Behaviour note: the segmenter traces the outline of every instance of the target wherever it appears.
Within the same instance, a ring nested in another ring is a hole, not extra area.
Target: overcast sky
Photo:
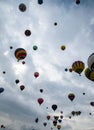
[[[53,126],[54,116],[63,116],[62,122],[57,124],[61,126],[61,130],[94,130],[94,107],[91,106],[89,102],[94,101],[94,82],[86,78],[83,71],[80,77],[76,72],[69,73],[71,72],[67,71],[66,73],[65,68],[70,69],[72,66],[73,62],[80,60],[85,63],[85,68],[87,68],[87,59],[94,51],[94,0],[81,0],[81,4],[77,5],[74,0],[43,0],[43,4],[39,5],[37,0],[0,0],[0,87],[4,87],[4,92],[0,94],[0,126],[3,124],[6,128],[3,129],[7,130],[51,130],[49,129],[57,130],[57,127]],[[26,58],[18,62],[14,54],[17,48],[23,48],[26,50],[27,54]],[[19,5],[23,2],[26,6],[26,11],[22,13],[19,9]],[[75,93],[75,98],[72,103],[68,97],[69,93]],[[77,116],[72,116],[71,111],[81,111],[81,115]],[[45,101],[40,105],[38,104],[37,99],[42,97]],[[27,37],[24,33],[27,29],[31,31],[31,35]],[[58,105],[56,111],[55,111],[50,107],[54,104]],[[34,77],[34,72],[39,72],[39,77],[37,78]],[[63,51],[60,49],[61,45],[65,45],[66,49]],[[21,84],[25,86],[25,88],[22,92],[20,89]],[[32,49],[35,44],[38,48],[36,51]],[[47,115],[51,115],[51,119],[48,122]],[[20,82],[16,85],[15,81],[18,78]],[[37,124],[34,120],[38,117],[39,121]],[[46,127],[42,124],[45,122],[48,123]],[[53,25],[57,21],[57,26]],[[40,89],[44,89],[41,94]],[[25,64],[22,64],[22,61],[25,61]],[[10,49],[11,45],[14,48]],[[63,114],[60,112],[63,111]],[[3,73],[5,70],[5,74]],[[71,119],[69,118],[71,115]],[[85,93],[85,95],[82,94]]]

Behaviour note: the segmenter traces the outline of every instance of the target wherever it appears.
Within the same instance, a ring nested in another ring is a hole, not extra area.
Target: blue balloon
[[[0,88],[0,92],[1,94],[4,90],[4,88]]]

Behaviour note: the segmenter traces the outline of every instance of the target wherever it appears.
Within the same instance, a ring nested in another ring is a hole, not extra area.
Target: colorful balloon
[[[88,68],[92,71],[94,71],[94,53],[92,53],[88,58],[87,65],[88,63]]]
[[[72,70],[79,74],[81,74],[85,67],[85,64],[81,61],[75,61],[72,65]]]
[[[22,60],[27,56],[26,50],[22,48],[18,48],[14,51],[16,52],[14,53],[16,58],[19,60],[17,61]]]
[[[85,75],[89,80],[94,81],[94,71],[92,71],[88,68],[86,68],[84,72]]]
[[[37,100],[40,106],[44,101],[43,98],[38,98],[38,100]]]

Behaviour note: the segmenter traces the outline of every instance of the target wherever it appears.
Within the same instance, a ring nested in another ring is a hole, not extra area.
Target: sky
[[[86,78],[83,71],[80,77],[78,73],[74,72],[65,71],[66,68],[69,69],[75,61],[83,61],[86,69],[88,66],[87,61],[89,56],[94,52],[94,35],[93,37],[94,29],[94,0],[82,0],[78,6],[75,2],[75,0],[43,0],[43,4],[39,5],[37,0],[0,0],[0,60],[0,87],[4,88],[4,92],[0,93],[0,126],[3,124],[6,128],[0,128],[0,130],[4,129],[5,130],[51,130],[49,129],[57,130],[57,126],[53,126],[54,116],[63,116],[62,123],[58,122],[57,125],[61,125],[61,130],[94,130],[94,107],[90,106],[90,102],[94,102],[94,82]],[[27,56],[22,60],[17,61],[17,59],[15,56],[15,50],[18,48],[22,48],[26,50]],[[26,11],[23,12],[19,10],[19,5],[23,2],[26,6]],[[75,97],[72,102],[68,97],[68,93],[74,93]],[[81,111],[81,115],[76,115],[74,116],[70,113],[73,111]],[[28,36],[24,34],[25,30],[30,30],[32,35]],[[37,100],[43,97],[44,101],[40,106]],[[57,105],[57,109],[54,111],[52,108],[53,103]],[[39,73],[39,77],[35,78],[34,75],[35,71]],[[25,86],[25,88],[22,92],[20,89],[21,84]],[[64,51],[60,48],[63,44],[66,48]],[[37,50],[32,50],[35,44],[38,48]],[[18,84],[14,83],[17,78],[20,82]],[[34,122],[37,117],[39,119],[38,123]],[[47,115],[50,115],[50,120],[47,120]],[[45,127],[43,124],[45,121],[47,124]],[[56,21],[57,26],[53,25]],[[43,89],[43,92],[40,92],[40,89]],[[21,63],[25,60],[25,64]],[[5,70],[5,74],[3,73]],[[12,47],[12,49],[9,48]]]

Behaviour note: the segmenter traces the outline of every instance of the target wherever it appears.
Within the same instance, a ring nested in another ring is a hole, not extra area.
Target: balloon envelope
[[[14,53],[16,58],[19,60],[23,60],[27,55],[26,50],[22,48],[18,48],[14,51],[16,52]]]
[[[68,98],[72,101],[74,100],[75,96],[73,93],[69,93],[71,94],[68,94]]]
[[[88,66],[88,68],[92,71],[94,71],[94,53],[92,53],[88,58],[87,62]]]
[[[38,98],[38,100],[37,100],[40,106],[44,101],[43,98]]]
[[[55,104],[54,105],[53,103],[52,108],[54,111],[57,109],[57,105]]]
[[[84,72],[85,75],[89,80],[94,81],[94,71],[92,71],[88,68],[86,68]]]
[[[72,65],[72,70],[79,74],[81,74],[85,67],[85,64],[81,61],[75,61]]]
[[[38,0],[38,4],[43,4],[43,0]]]
[[[23,3],[22,2],[19,6],[19,10],[22,12],[26,11],[26,5]]]
[[[0,89],[0,93],[4,92],[4,88],[1,87]]]

